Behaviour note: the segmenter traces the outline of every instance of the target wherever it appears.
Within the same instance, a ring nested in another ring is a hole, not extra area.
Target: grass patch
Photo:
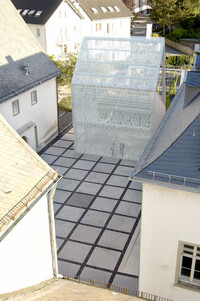
[[[58,106],[61,111],[71,112],[72,110],[71,96],[63,98],[62,99],[59,103]]]

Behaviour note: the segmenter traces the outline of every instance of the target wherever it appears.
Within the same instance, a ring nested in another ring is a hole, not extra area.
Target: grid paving
[[[74,151],[73,136],[73,128],[70,131],[57,138],[40,153],[41,157],[59,173],[64,176],[58,184],[54,199],[54,205],[56,232],[59,273],[75,278],[79,277],[89,278],[133,289],[138,289],[139,242],[139,229],[141,210],[141,185],[127,180],[133,168],[133,162],[128,160],[123,160],[85,154],[79,154]]]

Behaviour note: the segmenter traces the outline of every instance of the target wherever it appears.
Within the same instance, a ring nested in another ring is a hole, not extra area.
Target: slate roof
[[[42,191],[50,185],[58,176],[56,172],[34,152],[31,148],[15,131],[0,114],[0,191],[0,233],[5,230],[11,220],[20,215],[33,200],[40,195]]]
[[[18,13],[11,1],[7,0],[1,0],[0,3],[0,76],[0,103],[33,87],[47,80],[56,76],[61,73],[60,71],[44,53],[40,45]]]
[[[110,19],[114,18],[131,17],[132,15],[128,8],[125,5],[121,0],[91,0],[93,1],[85,0],[77,0],[80,6],[91,20]],[[91,8],[93,8],[97,10],[98,11],[94,13]],[[101,8],[101,7],[105,7],[105,13]],[[110,6],[112,11],[108,10]],[[118,6],[118,9],[114,8]]]
[[[187,189],[200,189],[200,94],[195,92],[195,96],[191,94],[186,106],[185,103],[185,95],[187,92],[187,82],[192,74],[189,72],[185,83],[183,83],[155,133],[153,136],[130,177],[132,179],[156,183],[164,183],[165,185],[187,187]],[[196,76],[200,77],[200,72],[196,72]]]
[[[26,23],[33,24],[37,24],[44,25],[62,2],[64,1],[62,0],[13,0],[12,1],[15,6],[19,11],[20,14],[23,18]],[[80,13],[73,4],[70,0],[65,0],[75,12],[80,17],[82,17]]]

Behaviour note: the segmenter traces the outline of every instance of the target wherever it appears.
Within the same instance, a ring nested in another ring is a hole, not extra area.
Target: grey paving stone
[[[99,161],[103,163],[104,163],[116,164],[121,160],[117,158],[105,157],[101,157],[103,158]]]
[[[119,165],[130,166],[133,170],[135,163],[135,162],[131,160],[128,160],[125,159],[121,160],[121,161]]]
[[[58,260],[58,268],[59,274],[62,274],[67,276],[73,278],[75,277],[77,273],[80,268],[81,265],[71,263],[62,261],[63,260]]]
[[[116,211],[115,212],[120,214],[127,215],[132,217],[136,217],[136,219],[141,209],[141,205],[133,203],[124,202],[120,202],[120,203]]]
[[[90,173],[85,180],[86,181],[88,181],[96,183],[103,183],[101,184],[105,183],[105,182],[107,179],[109,175],[110,174],[106,174],[95,172],[90,172]]]
[[[71,192],[64,191],[60,190],[57,188],[53,199],[54,199],[54,202],[61,203],[61,204],[64,203],[71,193]]]
[[[128,188],[123,198],[123,200],[131,201],[132,202],[136,202],[141,204],[142,198],[142,192],[140,191],[129,189]]]
[[[81,216],[85,210],[80,208],[77,208],[69,206],[64,206],[61,210],[57,215],[57,218],[59,218],[70,221],[74,221],[74,222],[78,221]]]
[[[115,285],[127,288],[134,290],[138,290],[138,278],[128,277],[129,276],[116,275],[113,282],[113,285]]]
[[[70,179],[62,178],[58,183],[57,187],[60,189],[62,189],[72,191],[77,187],[80,182],[80,181]]]
[[[84,154],[82,157],[82,159],[92,161],[96,161],[100,159],[100,156],[96,155],[88,154]]]
[[[127,240],[129,236],[128,234],[125,234],[112,231],[108,230],[105,230],[99,242],[98,241],[98,245],[116,249],[123,250],[124,247]]]
[[[94,196],[86,194],[78,193],[73,193],[71,197],[69,199],[67,203],[69,205],[71,205],[83,208],[87,208],[91,202],[94,197]]]
[[[80,276],[81,277],[89,279],[93,279],[104,282],[104,283],[108,283],[109,279],[110,279],[111,273],[105,272],[100,270],[89,268],[91,267],[85,267],[82,272]]]
[[[101,229],[96,228],[88,226],[83,225],[79,225],[76,229],[73,234],[70,238],[76,240],[89,243],[94,243],[96,240],[101,230]]]
[[[97,164],[93,170],[94,171],[98,172],[111,173],[115,167],[116,166],[112,164],[98,163]]]
[[[118,166],[114,172],[114,174],[116,174],[129,177],[133,169],[132,167],[124,166]]]
[[[71,167],[74,163],[76,160],[76,159],[69,158],[63,157],[61,157],[57,159],[54,163],[54,165],[56,165],[64,167]]]
[[[121,253],[121,252],[109,250],[107,249],[96,247],[93,252],[89,260],[88,261],[88,265],[90,265],[94,266],[108,269],[113,270],[115,267]]]
[[[81,180],[85,177],[88,172],[89,171],[84,170],[80,170],[71,168],[65,175],[66,178],[70,178],[74,179]]]
[[[74,134],[74,128],[73,128],[69,130],[68,133],[69,134]]]
[[[120,231],[125,232],[131,232],[131,231],[136,220],[137,219],[126,217],[114,215],[113,216],[110,221],[107,227],[107,229],[111,229]]]
[[[51,166],[55,171],[56,169],[59,175],[64,175],[68,170],[68,168],[59,166],[51,165]]]
[[[73,141],[74,140],[74,136],[73,133],[67,132],[69,133],[64,134],[61,138],[63,140],[68,140]]]
[[[77,192],[85,193],[93,195],[96,195],[101,187],[103,185],[92,183],[84,182],[78,187]]]
[[[68,241],[62,249],[59,254],[59,258],[61,258],[74,261],[78,263],[82,263],[89,252],[91,248],[91,246],[86,245],[82,243],[80,243]]]
[[[56,212],[60,207],[62,205],[54,202],[53,207],[54,205],[54,213],[56,213]]]
[[[128,177],[125,177],[116,175],[112,175],[108,181],[107,183],[108,185],[112,185],[120,187],[126,187],[128,183],[129,182]]]
[[[74,150],[68,149],[64,154],[63,152],[62,156],[72,158],[80,158],[81,154],[74,151]]]
[[[45,152],[45,154],[47,154],[59,156],[65,151],[65,148],[60,148],[52,146],[53,147],[49,147]]]
[[[57,159],[57,156],[52,155],[42,154],[41,157],[46,163],[51,164]]]
[[[56,238],[56,246],[58,250],[59,248],[63,242],[64,240],[65,239]]]
[[[74,143],[72,141],[68,141],[59,139],[56,143],[53,144],[53,146],[67,148],[68,148]]]
[[[75,225],[75,223],[74,223],[63,221],[56,219],[55,218],[55,222],[56,236],[58,236],[64,238],[66,238],[72,229]]]
[[[93,167],[96,162],[88,161],[80,160],[72,167],[79,169],[89,170]]]
[[[92,209],[96,209],[98,210],[111,212],[116,204],[117,202],[117,200],[106,198],[101,197],[97,197],[95,201],[94,202],[91,207]]]
[[[129,187],[129,188],[134,189],[142,190],[142,183],[134,181],[132,181]]]
[[[122,194],[124,190],[123,188],[116,187],[105,185],[99,195],[105,197],[119,199]]]
[[[88,211],[82,220],[81,223],[92,225],[96,226],[103,227],[107,220],[110,214],[106,213],[100,212],[89,210]]]

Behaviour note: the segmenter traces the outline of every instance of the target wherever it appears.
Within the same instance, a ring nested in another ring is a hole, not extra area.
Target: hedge
[[[180,68],[184,66],[189,66],[193,64],[194,57],[192,56],[194,55],[176,55],[172,56],[166,56],[165,59],[165,64],[167,68]]]

